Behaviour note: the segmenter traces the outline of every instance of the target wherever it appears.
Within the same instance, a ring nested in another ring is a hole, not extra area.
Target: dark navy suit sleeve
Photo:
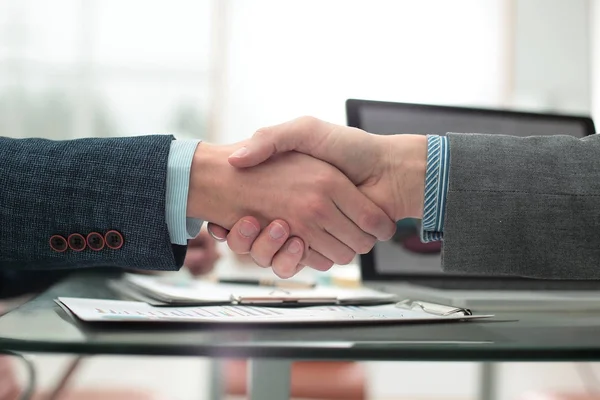
[[[172,135],[153,135],[127,138],[99,138],[64,141],[53,141],[42,139],[18,139],[0,138],[0,148],[3,154],[0,158],[0,266],[3,270],[43,269],[74,269],[105,266],[154,270],[176,270],[182,265],[187,247],[171,244],[166,218],[165,204],[167,167]]]

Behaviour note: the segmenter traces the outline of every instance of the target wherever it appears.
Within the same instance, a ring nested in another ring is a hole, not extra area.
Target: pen
[[[315,287],[317,285],[314,283],[297,281],[285,280],[263,279],[241,278],[219,278],[218,283],[237,284],[259,286],[275,287],[279,288],[296,289],[310,289]]]

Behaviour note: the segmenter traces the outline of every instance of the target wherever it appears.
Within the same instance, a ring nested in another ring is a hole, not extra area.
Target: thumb
[[[229,156],[228,160],[231,165],[238,168],[246,168],[255,166],[269,159],[269,158],[277,153],[277,149],[267,141],[254,137],[243,146],[239,148]]]
[[[276,154],[291,151],[295,151],[310,154],[320,130],[323,126],[323,122],[311,117],[303,117],[278,125],[259,129],[245,145],[237,150],[229,156],[229,163],[233,166],[239,168],[245,168],[255,166],[267,160]]]

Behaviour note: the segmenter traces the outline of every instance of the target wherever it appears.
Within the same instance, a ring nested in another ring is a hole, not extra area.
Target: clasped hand
[[[395,232],[395,220],[406,217],[421,217],[426,151],[426,138],[420,135],[379,136],[370,134],[358,129],[335,125],[308,116],[279,125],[261,129],[248,141],[232,146],[200,145],[192,169],[202,168],[202,174],[192,174],[190,193],[204,193],[203,202],[189,198],[188,214],[209,221],[209,232],[218,240],[227,240],[229,247],[238,254],[250,253],[257,264],[263,267],[272,266],[275,273],[283,279],[292,276],[305,266],[324,271],[335,264],[347,264],[358,254],[363,254],[371,250],[377,240],[389,240]]]

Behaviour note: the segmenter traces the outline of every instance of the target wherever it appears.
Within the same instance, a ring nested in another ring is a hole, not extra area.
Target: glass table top
[[[101,273],[78,273],[67,278],[32,300],[0,318],[0,350],[89,354],[183,355],[219,357],[267,357],[321,360],[329,359],[376,360],[485,361],[512,361],[535,360],[559,361],[600,360],[600,312],[560,313],[496,313],[495,317],[488,320],[461,322],[415,323],[396,325],[296,327],[220,327],[191,324],[94,324],[81,322],[63,311],[53,300],[60,296],[99,298],[117,298],[105,283],[116,275]],[[480,313],[486,310],[475,310]]]

